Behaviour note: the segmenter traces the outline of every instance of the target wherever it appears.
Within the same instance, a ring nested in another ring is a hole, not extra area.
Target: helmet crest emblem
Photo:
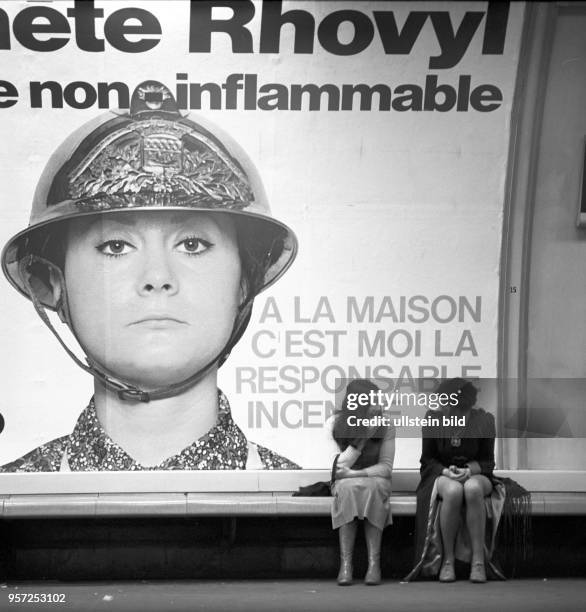
[[[200,137],[188,128],[177,123],[161,119],[151,119],[136,122],[133,126],[113,134],[87,155],[69,175],[69,197],[76,200],[79,210],[105,210],[113,208],[144,206],[191,206],[195,203],[206,208],[244,209],[255,200],[246,175],[227,155],[202,136]]]
[[[170,99],[172,96],[168,89],[163,85],[147,84],[149,85],[139,86],[138,91],[138,98],[143,101],[149,110],[160,110],[164,101]]]

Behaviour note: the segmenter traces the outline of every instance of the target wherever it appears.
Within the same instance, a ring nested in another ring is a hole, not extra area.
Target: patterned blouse
[[[210,431],[177,454],[166,459],[157,466],[143,466],[131,457],[106,434],[98,419],[93,398],[78,419],[72,434],[64,436],[42,445],[17,460],[0,467],[0,472],[53,472],[60,471],[62,461],[65,453],[70,470],[77,471],[201,470],[213,470],[224,469],[231,470],[246,469],[249,444],[244,434],[232,419],[229,403],[225,395],[218,389],[219,408],[217,423]],[[264,447],[256,445],[263,469],[301,469],[297,464]]]

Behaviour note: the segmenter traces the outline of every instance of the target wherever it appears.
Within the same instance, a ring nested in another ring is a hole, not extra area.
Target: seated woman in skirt
[[[341,560],[338,585],[350,585],[352,581],[352,559],[358,519],[363,520],[368,553],[368,568],[365,578],[366,585],[377,585],[381,582],[380,561],[380,551],[383,528],[392,522],[390,507],[391,479],[395,448],[395,430],[387,417],[388,424],[369,425],[364,422],[368,419],[379,423],[385,419],[372,417],[381,417],[381,408],[373,404],[362,406],[357,403],[358,394],[378,393],[378,387],[369,381],[358,379],[348,385],[343,403],[333,422],[333,437],[341,452],[338,458],[334,481],[332,487],[332,527],[339,530],[340,556]]]

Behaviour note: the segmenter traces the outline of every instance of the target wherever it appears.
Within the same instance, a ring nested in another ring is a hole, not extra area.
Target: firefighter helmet
[[[65,221],[76,217],[130,210],[155,210],[168,209],[201,211],[232,215],[235,222],[239,239],[255,252],[259,277],[252,291],[256,294],[274,282],[291,264],[297,252],[297,239],[289,227],[272,217],[265,192],[258,172],[245,152],[227,135],[206,121],[181,115],[170,91],[157,81],[144,81],[133,93],[129,112],[109,112],[77,129],[52,155],[39,181],[34,197],[29,226],[9,240],[2,254],[2,267],[10,282],[22,293],[30,298],[30,286],[43,306],[57,309],[42,260],[51,261],[62,246]],[[21,266],[23,259],[32,254],[39,257],[33,265]]]

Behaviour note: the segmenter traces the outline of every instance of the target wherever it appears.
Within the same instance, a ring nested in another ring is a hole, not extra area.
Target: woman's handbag
[[[319,481],[310,485],[300,487],[298,491],[293,493],[292,496],[307,496],[312,497],[331,496],[331,487],[335,481],[335,477],[339,453],[334,459],[331,471],[331,477],[330,482]]]

